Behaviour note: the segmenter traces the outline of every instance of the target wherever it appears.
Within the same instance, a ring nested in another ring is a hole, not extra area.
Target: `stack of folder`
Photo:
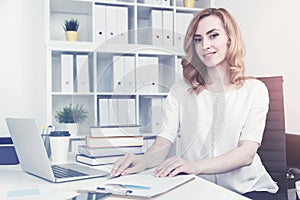
[[[91,127],[90,136],[87,136],[85,145],[78,146],[78,153],[76,156],[76,161],[82,163],[94,166],[101,165],[110,164],[114,163],[123,156],[127,153],[138,154],[143,154],[143,147],[144,143],[143,136],[139,135],[138,127],[133,127],[127,126],[129,127]]]

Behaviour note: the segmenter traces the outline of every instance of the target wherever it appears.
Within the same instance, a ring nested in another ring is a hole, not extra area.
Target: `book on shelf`
[[[91,148],[85,145],[79,145],[78,148],[78,153],[83,155],[90,156],[112,156],[123,155],[127,153],[138,154],[144,153],[143,152],[143,147],[141,146],[134,147],[136,146],[129,147],[116,147],[98,148]]]
[[[140,135],[139,126],[129,125],[127,126],[114,126],[96,127],[91,127],[90,130],[90,135],[93,137],[102,137],[121,136],[135,136]]]
[[[81,154],[76,154],[76,160],[77,162],[93,166],[97,166],[102,165],[112,164],[114,163],[121,158],[122,158],[123,155],[111,156],[88,156]]]
[[[140,136],[122,136],[104,137],[96,137],[86,136],[86,146],[91,148],[95,147],[99,148],[116,147],[120,147],[139,146],[143,146],[144,144],[143,136],[139,135]]]

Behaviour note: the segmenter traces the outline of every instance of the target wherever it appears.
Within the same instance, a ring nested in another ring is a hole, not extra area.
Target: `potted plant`
[[[65,31],[66,35],[66,39],[69,41],[77,41],[78,39],[78,32],[77,32],[79,27],[79,23],[77,19],[73,19],[73,18],[69,20],[65,20],[63,27],[63,28]]]
[[[72,104],[65,106],[60,110],[56,111],[55,119],[60,123],[65,125],[66,129],[70,131],[71,136],[75,136],[78,135],[78,124],[83,123],[88,116],[87,114],[88,114],[87,110],[85,109],[83,105],[80,105],[72,106]]]

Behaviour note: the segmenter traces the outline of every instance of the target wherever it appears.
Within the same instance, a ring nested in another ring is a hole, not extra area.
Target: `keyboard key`
[[[70,177],[83,176],[87,175],[87,174],[80,172],[77,171],[72,169],[64,168],[60,166],[56,165],[53,165],[51,166],[55,177],[58,178],[66,178]]]

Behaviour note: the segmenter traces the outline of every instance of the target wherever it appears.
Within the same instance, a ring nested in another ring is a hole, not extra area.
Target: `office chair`
[[[260,155],[262,162],[274,181],[276,181],[279,187],[279,190],[276,195],[276,200],[287,200],[288,196],[286,176],[286,148],[285,125],[284,114],[283,93],[283,89],[282,85],[283,81],[283,76],[275,76],[273,77],[259,77],[256,78],[264,82],[269,91],[270,104],[269,105],[269,110],[266,121],[266,125],[262,142],[261,146],[258,150],[258,154]]]
[[[13,145],[13,143],[10,137],[0,137],[0,165],[15,165],[19,163],[18,157],[17,157],[15,149]]]

